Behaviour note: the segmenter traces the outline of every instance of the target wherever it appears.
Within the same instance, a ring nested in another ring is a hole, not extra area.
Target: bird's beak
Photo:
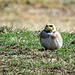
[[[48,27],[48,30],[51,31],[52,31],[52,27]]]

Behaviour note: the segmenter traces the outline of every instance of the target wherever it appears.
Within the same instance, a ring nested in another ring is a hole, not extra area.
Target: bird
[[[45,28],[41,31],[40,36],[40,42],[42,46],[46,49],[52,50],[59,49],[61,48],[63,44],[63,40],[61,34],[60,34],[58,30],[57,32],[55,25],[51,23],[47,23],[49,24],[46,24]]]

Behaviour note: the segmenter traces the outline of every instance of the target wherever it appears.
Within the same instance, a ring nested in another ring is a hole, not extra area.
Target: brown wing
[[[62,38],[59,32],[57,31],[55,31],[54,34],[55,35],[54,39],[58,39],[60,42],[61,44],[62,42]]]

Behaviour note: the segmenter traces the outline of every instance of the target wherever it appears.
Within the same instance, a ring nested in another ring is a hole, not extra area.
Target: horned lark
[[[55,30],[57,29],[55,28],[54,24],[47,24],[42,32],[41,31],[40,38],[40,42],[42,46],[46,49],[52,49],[50,50],[58,49],[62,47],[62,41],[63,43],[62,38],[59,32]]]

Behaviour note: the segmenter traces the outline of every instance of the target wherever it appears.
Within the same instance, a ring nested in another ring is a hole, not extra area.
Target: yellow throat
[[[45,31],[52,31],[53,29],[53,28],[48,26],[48,27],[45,28]]]

